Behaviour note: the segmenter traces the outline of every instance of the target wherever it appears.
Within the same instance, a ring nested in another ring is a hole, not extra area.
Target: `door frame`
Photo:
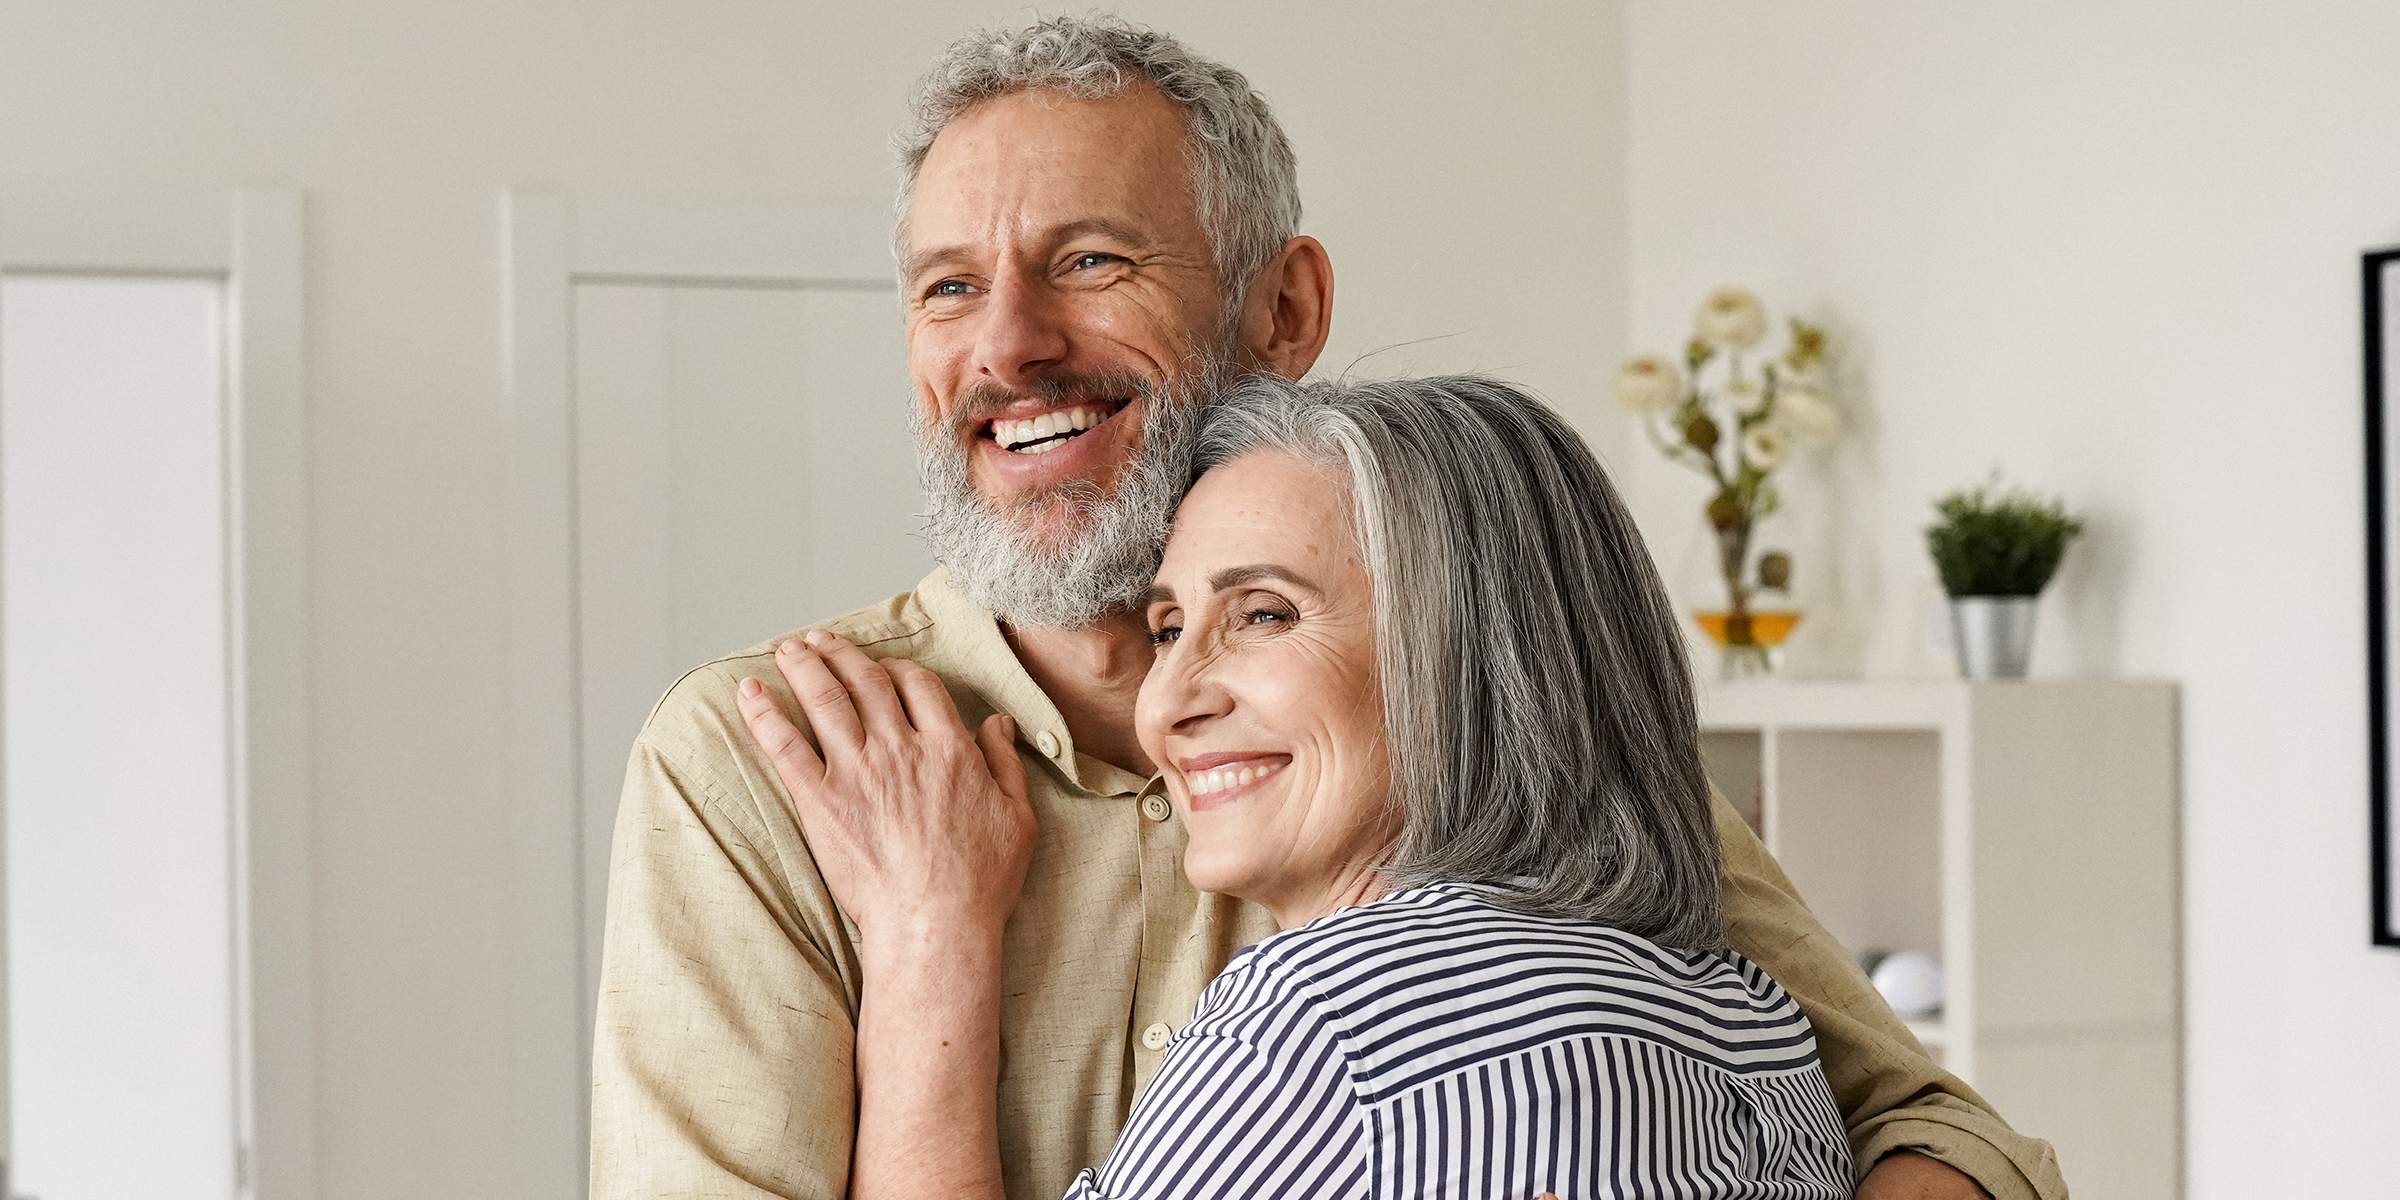
[[[510,880],[511,1030],[516,1105],[512,1195],[567,1200],[587,1193],[593,1011],[586,946],[603,914],[587,911],[580,705],[575,404],[573,395],[574,289],[579,283],[897,291],[888,246],[892,213],[885,199],[799,198],[750,202],[570,194],[555,189],[511,188],[500,196],[502,312],[509,462],[511,857]]]
[[[11,185],[0,187],[0,271],[21,275],[202,278],[221,281],[225,290],[224,482],[227,781],[231,817],[236,1194],[261,1200],[311,1200],[315,1192],[315,1101],[307,682],[307,565],[302,192],[285,186],[147,191]],[[0,1138],[10,1129],[5,1077],[0,1075]],[[5,1059],[6,1007],[0,1004],[0,1062]],[[0,1144],[0,1195],[5,1195],[6,1147]]]

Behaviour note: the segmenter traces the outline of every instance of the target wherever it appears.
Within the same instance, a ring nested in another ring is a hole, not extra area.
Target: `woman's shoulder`
[[[1765,972],[1732,951],[1680,951],[1590,920],[1518,911],[1504,905],[1507,885],[1443,883],[1408,889],[1333,914],[1260,943],[1239,963],[1250,995],[1273,991],[1293,1003],[1297,992],[1336,1015],[1366,1076],[1406,1068],[1407,1075],[1580,1036],[1628,1037],[1665,1045],[1722,1069],[1742,1073],[1798,1069],[1815,1063],[1814,1035],[1794,1002]]]
[[[1507,904],[1510,896],[1523,890],[1510,884],[1443,882],[1409,888],[1329,914],[1301,927],[1269,937],[1245,953],[1313,977],[1346,977],[1391,956],[1455,967],[1486,954],[1536,962],[1548,957],[1609,960],[1679,987],[1732,985],[1757,998],[1784,998],[1780,988],[1755,965],[1731,950],[1688,951],[1665,947],[1639,935],[1588,919],[1525,911]]]

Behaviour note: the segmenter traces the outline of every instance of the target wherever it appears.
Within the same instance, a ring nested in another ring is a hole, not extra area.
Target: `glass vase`
[[[1730,682],[1771,677],[1781,668],[1781,643],[1789,636],[1804,614],[1794,609],[1753,609],[1739,613],[1729,610],[1695,612],[1694,618],[1719,651],[1720,679]]]

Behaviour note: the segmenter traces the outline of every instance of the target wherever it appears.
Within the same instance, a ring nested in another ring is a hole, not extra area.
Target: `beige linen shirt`
[[[664,696],[633,749],[614,838],[594,1066],[592,1196],[606,1200],[661,1197],[841,1197],[846,1189],[856,1112],[852,1049],[861,980],[854,931],[828,895],[781,783],[741,722],[734,699],[740,679],[758,677],[793,711],[772,648],[794,632],[693,670]],[[878,657],[908,657],[944,677],[970,728],[995,711],[1014,715],[1040,837],[1005,938],[999,1128],[1007,1191],[1014,1200],[1057,1198],[1081,1167],[1103,1163],[1135,1098],[1158,1067],[1166,1034],[1186,1020],[1202,989],[1236,950],[1275,931],[1263,909],[1192,889],[1179,869],[1185,841],[1158,784],[1078,753],[1060,712],[1020,666],[995,623],[936,570],[913,592],[822,624]],[[1732,944],[1785,985],[1814,1022],[1824,1065],[1863,1166],[1892,1149],[1919,1148],[1972,1175],[1999,1200],[2061,1200],[2067,1194],[2047,1144],[2012,1132],[1969,1088],[1931,1062],[1729,806],[1717,801]]]

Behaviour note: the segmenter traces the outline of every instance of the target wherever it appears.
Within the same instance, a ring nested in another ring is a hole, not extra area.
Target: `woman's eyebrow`
[[[1228,568],[1216,573],[1209,580],[1211,590],[1220,592],[1244,584],[1267,579],[1280,580],[1311,591],[1322,592],[1322,588],[1307,578],[1287,568],[1271,564],[1258,564]]]

